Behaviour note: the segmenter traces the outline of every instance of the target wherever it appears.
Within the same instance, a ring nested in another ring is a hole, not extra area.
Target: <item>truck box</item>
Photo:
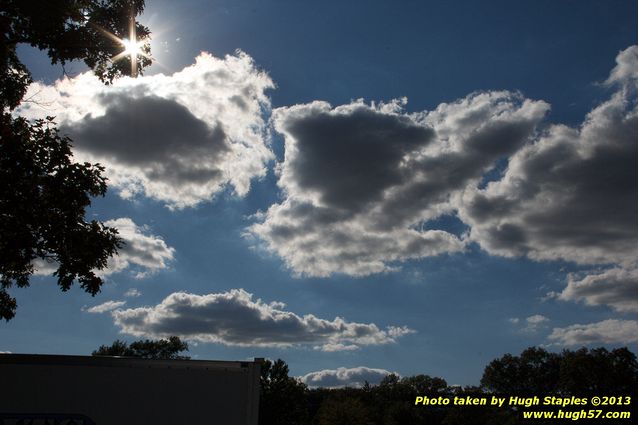
[[[246,361],[152,360],[136,358],[48,355],[0,354],[0,425],[233,425],[257,425],[259,394],[260,360]]]

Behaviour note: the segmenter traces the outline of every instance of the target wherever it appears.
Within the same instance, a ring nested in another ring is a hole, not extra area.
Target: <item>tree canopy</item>
[[[176,336],[172,336],[167,339],[151,340],[141,340],[128,344],[124,341],[116,340],[109,346],[102,345],[96,350],[92,352],[92,356],[112,356],[135,357],[149,359],[182,360],[190,359],[190,356],[181,355],[181,353],[188,350],[188,344]]]
[[[266,425],[299,424],[318,425],[322,424],[429,425],[474,425],[495,424],[514,425],[532,423],[521,417],[519,409],[509,407],[437,405],[415,406],[415,396],[444,397],[488,397],[496,392],[500,395],[544,396],[553,395],[561,397],[615,395],[635,397],[638,390],[638,366],[635,355],[625,347],[609,351],[604,348],[569,350],[553,353],[539,347],[530,347],[518,355],[507,354],[489,363],[485,368],[480,387],[449,386],[444,379],[425,375],[401,377],[393,374],[388,375],[377,385],[366,384],[361,387],[327,388],[308,388],[296,378],[289,376],[288,365],[281,359],[274,362],[266,361],[262,368],[259,424]],[[535,419],[538,424],[555,423]],[[580,410],[582,406],[574,405],[573,409]]]
[[[267,424],[288,425],[303,424],[308,422],[307,403],[307,386],[294,378],[289,376],[289,368],[283,360],[279,359],[273,362],[266,360],[261,367],[259,420],[260,424]]]
[[[56,273],[60,287],[66,292],[77,277],[82,287],[92,295],[99,291],[102,281],[95,271],[105,267],[108,259],[121,246],[115,229],[108,228],[96,221],[86,222],[84,218],[86,208],[90,203],[90,196],[104,195],[107,185],[101,174],[102,168],[96,165],[73,163],[68,139],[60,136],[50,121],[38,121],[32,124],[23,119],[14,119],[4,113],[0,118],[0,180],[11,183],[0,186],[0,271],[2,288],[0,292],[0,317],[8,320],[15,314],[16,303],[5,291],[14,281],[18,287],[27,287],[34,268],[33,261],[38,258],[44,261],[54,261],[57,265]]]
[[[45,51],[53,64],[65,64],[74,60],[83,60],[106,85],[121,76],[140,73],[151,61],[146,54],[137,61],[125,56],[115,62],[111,59],[125,50],[122,40],[134,32],[139,41],[149,37],[150,30],[133,19],[144,10],[144,0],[3,0],[0,4],[0,103],[2,107],[0,122],[0,180],[4,182],[0,190],[0,318],[9,320],[15,316],[17,301],[7,290],[13,286],[26,287],[34,270],[34,262],[50,263],[61,289],[66,292],[77,279],[85,291],[95,296],[103,282],[97,271],[106,267],[108,258],[115,254],[122,244],[115,229],[109,228],[95,220],[85,221],[86,208],[91,205],[91,197],[104,196],[107,188],[103,168],[96,164],[73,162],[70,140],[59,133],[52,118],[31,123],[12,115],[12,111],[20,104],[33,77],[17,55],[17,45],[24,43]],[[151,53],[147,44],[142,48],[145,54]]]
[[[518,356],[507,354],[491,362],[486,366],[481,382],[482,386],[488,390],[505,394],[519,394],[524,395],[541,393],[550,394],[593,395],[619,393],[628,394],[638,389],[638,363],[634,354],[626,348],[620,348],[609,351],[603,347],[592,349],[582,348],[575,351],[565,350],[560,353],[551,353],[542,348],[532,347],[525,350]]]

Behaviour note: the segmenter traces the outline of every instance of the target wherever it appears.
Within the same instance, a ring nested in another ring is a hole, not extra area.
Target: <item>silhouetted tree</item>
[[[79,280],[81,287],[92,295],[98,293],[103,280],[94,272],[105,267],[108,259],[121,245],[115,229],[109,228],[94,220],[89,222],[84,220],[86,208],[90,205],[90,196],[104,195],[106,188],[105,178],[101,176],[102,167],[96,165],[75,163],[71,161],[71,151],[68,138],[60,137],[52,122],[40,120],[32,124],[23,119],[14,119],[7,113],[0,116],[0,181],[4,182],[0,187],[0,317],[9,320],[15,315],[16,301],[5,291],[14,283],[19,287],[28,287],[34,259],[56,263],[58,283],[63,291],[68,290],[75,279]]]
[[[307,406],[307,386],[289,375],[289,368],[283,360],[279,359],[274,362],[267,360],[262,364],[260,384],[261,388],[259,416],[259,424],[264,425],[296,425],[307,424],[309,420]]]
[[[499,359],[493,360],[485,369],[481,382],[482,386],[488,390],[505,394],[569,394],[576,395],[629,393],[638,389],[638,365],[635,355],[626,348],[615,349],[610,351],[604,348],[587,349],[583,348],[576,351],[565,350],[560,353],[550,353],[543,349],[533,347],[524,350],[519,357],[507,354]]]
[[[260,424],[311,424],[316,425],[363,424],[386,425],[517,425],[527,423],[520,416],[520,409],[488,406],[430,406],[414,405],[416,396],[445,397],[460,396],[487,397],[492,392],[499,392],[504,396],[517,395],[569,395],[586,396],[592,391],[599,395],[635,395],[638,388],[638,367],[635,354],[625,348],[609,351],[602,348],[551,353],[542,348],[532,347],[515,356],[508,354],[486,365],[481,387],[449,387],[444,379],[422,375],[400,377],[391,373],[377,385],[367,384],[360,388],[349,387],[332,389],[324,388],[308,389],[295,379],[288,376],[288,366],[281,360],[266,363],[262,371],[262,398],[260,404]],[[554,423],[541,420],[534,420],[540,425]]]
[[[110,346],[101,346],[96,350],[92,352],[92,356],[112,356],[135,357],[149,359],[161,359],[182,360],[191,359],[187,356],[179,354],[188,350],[188,344],[176,336],[172,336],[167,339],[151,340],[142,340],[131,343],[130,345],[123,341],[117,340],[113,342]]]
[[[16,52],[16,45],[23,43],[47,52],[52,64],[65,64],[74,60],[82,60],[103,81],[108,83],[121,76],[131,74],[131,59],[125,57],[117,61],[112,61],[113,57],[124,51],[124,46],[116,39],[125,39],[130,37],[131,23],[135,24],[135,32],[138,40],[146,39],[151,34],[148,28],[134,21],[134,17],[142,13],[145,4],[143,0],[3,0],[0,5],[0,91],[3,107],[15,108],[22,99],[31,80],[30,72],[19,59]],[[137,61],[137,71],[142,72],[145,67],[151,64],[151,59],[141,55]],[[150,53],[148,45],[141,47],[146,54]]]
[[[11,286],[26,287],[34,270],[33,262],[37,259],[55,264],[59,287],[66,292],[77,278],[84,290],[94,296],[100,289],[103,280],[93,271],[105,268],[108,257],[115,254],[120,246],[116,231],[97,222],[83,219],[91,197],[105,195],[107,181],[101,174],[104,168],[89,163],[77,164],[72,161],[69,139],[60,136],[51,119],[29,123],[24,119],[12,117],[11,111],[18,106],[32,80],[29,70],[19,59],[16,50],[18,44],[25,43],[47,52],[53,64],[63,64],[78,59],[83,60],[103,82],[110,83],[114,78],[131,73],[131,61],[126,57],[119,61],[111,61],[112,57],[124,50],[124,46],[109,34],[119,38],[128,38],[131,22],[135,23],[138,39],[149,36],[149,29],[133,21],[144,8],[144,0],[1,0],[0,5],[0,179],[2,183],[0,190],[0,318],[8,320],[14,317],[17,306],[15,298],[9,295],[8,290]],[[139,72],[151,63],[150,59],[141,56],[136,65]]]
[[[373,424],[370,417],[369,408],[357,398],[346,398],[342,399],[328,398],[322,404],[314,419],[313,423],[317,425],[368,425]]]
[[[410,377],[402,377],[392,374],[384,378],[377,387],[372,387],[370,393],[373,399],[373,404],[377,406],[376,411],[376,422],[389,425],[410,424],[438,424],[449,409],[433,406],[414,406],[415,397],[425,395],[433,397],[444,396],[449,393],[449,388],[445,380],[427,375],[418,375]]]
[[[505,394],[552,394],[557,392],[560,373],[560,355],[548,352],[542,348],[530,347],[522,352],[520,356],[505,355],[499,359],[495,359],[486,366],[481,382],[482,386],[488,390]]]
[[[507,407],[475,406],[468,407],[464,406],[451,406],[446,408],[444,417],[440,423],[443,425],[485,425],[489,424],[508,425],[518,425],[520,421],[518,412]],[[468,386],[456,389],[451,395],[462,397],[466,396],[483,397],[488,396],[481,387]]]
[[[638,364],[635,355],[625,347],[609,351],[604,348],[587,349],[583,348],[576,351],[564,351],[561,355],[559,385],[560,391],[567,394],[584,395],[615,395],[622,394],[626,395],[638,392]]]

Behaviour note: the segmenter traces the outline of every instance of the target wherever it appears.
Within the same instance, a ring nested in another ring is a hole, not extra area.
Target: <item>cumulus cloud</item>
[[[625,85],[638,83],[638,46],[634,45],[622,51],[617,55],[616,60],[617,65],[611,72],[609,77],[606,82],[608,84],[618,84]]]
[[[614,264],[630,268],[638,256],[638,184],[638,118],[637,103],[630,90],[620,89],[608,100],[590,112],[579,129],[560,125],[551,125],[536,142],[523,147],[513,155],[502,178],[489,183],[485,188],[468,188],[458,205],[460,218],[470,226],[470,238],[490,253],[508,257],[525,256],[537,260],[565,260],[583,264]],[[638,47],[633,46],[620,54],[617,59],[619,64],[610,77],[614,82],[630,84],[638,70],[633,64]],[[633,73],[625,70],[632,67]]]
[[[537,315],[533,315],[526,318],[526,321],[528,324],[536,326],[549,321],[550,320],[546,317],[542,315],[536,314]]]
[[[373,324],[350,322],[338,317],[331,321],[319,318],[311,314],[300,316],[292,312],[280,309],[276,304],[268,304],[259,299],[253,299],[253,295],[241,289],[234,289],[227,292],[199,295],[180,292],[171,294],[156,306],[112,311],[114,322],[123,333],[139,337],[161,338],[176,335],[191,341],[210,342],[236,346],[289,347],[305,345],[328,351],[335,351],[335,349],[394,343],[397,338],[413,331],[405,327],[390,327],[384,330]]]
[[[126,297],[138,297],[142,295],[142,294],[138,289],[134,288],[131,288],[125,292],[124,295]]]
[[[484,174],[493,168],[498,160],[512,154],[534,134],[535,128],[548,109],[547,103],[524,99],[520,94],[507,92],[475,93],[452,104],[442,104],[435,111],[410,114],[403,112],[404,99],[382,104],[366,104],[360,101],[336,107],[317,101],[312,103],[276,109],[272,117],[274,128],[285,138],[285,159],[278,165],[279,177],[278,184],[285,197],[281,203],[271,206],[247,232],[269,250],[278,254],[295,273],[311,276],[327,276],[336,272],[359,276],[391,270],[397,262],[464,250],[465,242],[462,237],[440,230],[423,228],[423,223],[454,211],[452,200],[469,185],[478,185]]]
[[[360,367],[350,368],[341,367],[337,369],[328,369],[309,373],[300,377],[300,380],[312,388],[323,387],[321,388],[362,387],[367,382],[372,385],[380,383],[383,378],[394,373],[383,369],[370,368],[361,366]]]
[[[168,246],[164,240],[157,236],[146,234],[147,230],[143,227],[138,226],[129,218],[118,218],[120,219],[106,221],[105,225],[118,229],[119,235],[125,242],[124,247],[119,250],[118,255],[109,260],[108,266],[106,272],[108,274],[119,272],[127,268],[132,268],[137,271],[135,275],[138,278],[143,278],[160,270],[168,268],[170,263],[174,258],[175,249]]]
[[[577,324],[562,328],[554,328],[548,339],[558,345],[572,346],[577,345],[608,344],[625,344],[638,342],[638,321],[632,320],[620,320],[610,319],[599,322],[588,324]]]
[[[162,201],[171,208],[189,207],[211,199],[229,184],[240,197],[248,192],[251,179],[265,175],[267,162],[274,157],[267,144],[263,114],[270,106],[265,90],[274,87],[271,79],[257,68],[247,54],[240,52],[221,59],[202,52],[194,64],[170,76],[158,75],[119,79],[112,85],[106,86],[90,73],[58,81],[50,87],[37,82],[29,90],[36,103],[27,103],[18,108],[18,113],[31,119],[55,114],[63,132],[72,138],[77,159],[99,162],[106,166],[111,185],[115,186],[123,197],[131,197],[138,193]]]
[[[320,346],[316,346],[313,348],[326,352],[349,351],[359,350],[359,346],[352,344],[347,345],[340,343],[328,343]]]
[[[105,313],[116,309],[126,304],[126,301],[116,301],[110,300],[98,305],[88,308],[82,310],[88,313],[99,314]]]
[[[105,269],[98,271],[99,275],[103,277],[129,269],[133,271],[135,278],[143,278],[160,270],[168,268],[174,257],[175,249],[167,245],[165,241],[158,236],[148,234],[148,229],[137,225],[128,217],[105,221],[104,225],[118,229],[119,236],[124,242],[124,246],[118,250],[118,255],[110,258]],[[57,263],[52,263],[41,260],[36,260],[34,266],[36,275],[50,275],[57,270]]]
[[[544,327],[549,323],[550,319],[545,316],[538,314],[532,315],[522,320],[519,318],[511,318],[507,320],[514,325],[521,325],[520,330],[524,332],[535,332]]]
[[[537,314],[527,317],[525,320],[526,324],[525,331],[535,332],[540,328],[544,326],[549,322],[549,318],[542,315]]]
[[[562,260],[591,265],[611,264],[626,270],[635,270],[638,253],[638,186],[632,183],[638,180],[638,89],[638,45],[619,52],[607,83],[618,88],[610,99],[592,110],[578,129],[562,125],[538,126],[549,107],[545,102],[525,100],[520,94],[505,92],[475,93],[453,103],[440,105],[434,111],[409,114],[403,112],[401,101],[369,106],[360,101],[336,107],[322,101],[276,109],[272,119],[275,130],[284,136],[286,153],[278,168],[283,200],[257,216],[257,222],[247,230],[257,245],[280,256],[297,275],[324,276],[337,272],[361,276],[395,269],[402,261],[461,251],[472,241],[491,254],[508,257],[525,256],[534,260]],[[457,216],[468,228],[468,234],[457,235],[436,229],[433,220],[445,215]],[[618,285],[609,285],[613,299]],[[562,298],[573,297],[569,289]]]
[[[617,268],[613,268],[597,273],[589,274],[581,278],[571,275],[568,279],[567,287],[557,296],[558,299],[566,301],[579,301],[591,306],[606,305],[619,312],[627,313],[634,312],[638,312],[638,269],[634,268],[629,269]]]

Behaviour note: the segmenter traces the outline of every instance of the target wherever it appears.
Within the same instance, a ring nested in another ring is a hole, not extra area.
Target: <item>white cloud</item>
[[[537,314],[527,317],[525,320],[526,324],[525,331],[530,332],[536,332],[541,328],[547,325],[550,320],[546,317],[542,315]]]
[[[362,346],[394,343],[397,338],[413,331],[406,328],[389,327],[385,331],[374,324],[350,322],[338,317],[331,321],[319,318],[311,314],[300,316],[292,312],[280,309],[259,299],[254,300],[253,295],[241,289],[234,289],[227,292],[202,295],[183,293],[173,293],[156,306],[112,311],[114,322],[121,332],[139,337],[147,337],[158,338],[177,335],[188,340],[238,346],[264,346],[277,347],[310,346],[327,351],[333,351],[340,348],[346,350]]]
[[[12,354],[12,352],[10,351],[0,351],[0,354]]]
[[[577,324],[562,328],[554,328],[548,339],[558,345],[572,346],[577,345],[610,344],[626,344],[638,342],[638,321],[632,320],[621,320],[609,319],[600,322],[587,324]]]
[[[98,305],[88,308],[82,309],[88,313],[100,314],[114,310],[120,308],[127,303],[124,301],[116,301],[110,300]]]
[[[300,380],[312,388],[317,388],[319,387],[328,388],[355,387],[356,388],[362,387],[366,381],[373,386],[380,383],[383,378],[394,373],[383,369],[370,368],[361,366],[360,367],[350,368],[341,367],[337,369],[328,369],[309,373],[300,377]]]
[[[193,65],[169,76],[158,75],[119,79],[112,85],[106,86],[90,73],[57,81],[54,85],[32,84],[28,96],[35,96],[36,103],[27,103],[18,108],[18,113],[29,118],[55,115],[62,131],[73,139],[74,153],[79,160],[99,162],[106,166],[110,184],[116,187],[124,198],[140,193],[161,201],[171,208],[189,207],[211,199],[229,184],[240,197],[248,192],[252,178],[265,176],[266,164],[274,156],[268,147],[263,114],[270,106],[265,90],[274,87],[271,79],[257,68],[247,54],[239,52],[221,59],[206,53],[200,54]]]
[[[124,246],[118,250],[118,254],[109,259],[106,268],[96,273],[103,277],[129,269],[133,271],[136,278],[143,278],[169,267],[170,262],[173,261],[175,249],[167,245],[165,241],[158,236],[149,234],[145,228],[137,225],[129,218],[120,218],[103,222],[107,226],[115,228],[119,231],[118,236],[123,240]],[[58,265],[54,262],[48,262],[39,259],[34,261],[35,275],[50,275],[57,270]]]
[[[459,217],[471,227],[470,238],[491,254],[513,257],[526,256],[535,260],[565,260],[583,264],[616,264],[622,267],[632,267],[638,256],[638,186],[633,182],[638,181],[638,108],[633,91],[622,89],[589,113],[580,128],[573,128],[562,125],[551,125],[536,142],[523,147],[513,155],[502,178],[491,182],[484,188],[469,188],[458,202]],[[632,67],[634,73],[638,73],[635,57],[638,47],[634,46],[618,54],[619,66],[612,73],[612,81],[628,83],[633,74],[626,69]]]
[[[475,242],[492,255],[511,257],[526,256],[534,260],[562,260],[591,265],[613,264],[626,270],[637,269],[638,245],[638,186],[632,183],[638,180],[638,101],[638,46],[633,46],[619,53],[607,83],[620,87],[609,100],[592,110],[579,128],[553,124],[541,131],[538,125],[549,107],[545,102],[525,100],[520,94],[504,92],[475,93],[455,102],[438,106],[435,111],[409,114],[402,111],[402,101],[370,106],[358,101],[336,107],[320,101],[276,109],[272,119],[275,130],[284,135],[286,152],[283,162],[278,165],[280,186],[284,199],[259,215],[246,234],[260,247],[278,255],[297,275],[326,276],[337,273],[361,276],[396,269],[402,261],[462,251],[469,242]],[[467,235],[454,235],[436,228],[432,221],[445,215],[456,216],[469,228]],[[497,165],[505,162],[507,168],[499,175]]]
[[[536,326],[540,325],[549,321],[550,320],[546,317],[542,315],[536,314],[537,315],[533,315],[526,318],[526,321],[528,325]]]
[[[340,343],[328,343],[320,346],[315,346],[314,349],[326,352],[350,351],[358,350],[360,347],[356,345],[352,344],[347,345]]]
[[[545,316],[538,314],[532,315],[524,319],[523,321],[519,318],[511,318],[507,320],[514,325],[521,325],[520,330],[524,332],[537,332],[540,328],[544,327],[549,323],[550,319]]]
[[[463,238],[441,230],[423,228],[423,223],[455,211],[451,200],[469,185],[478,185],[483,175],[495,166],[496,161],[513,153],[533,135],[536,126],[548,109],[547,103],[527,100],[518,94],[506,92],[473,93],[454,103],[440,105],[435,111],[412,114],[403,113],[402,107],[405,101],[368,105],[360,101],[336,107],[317,101],[312,103],[273,110],[274,128],[285,137],[285,160],[278,165],[280,187],[286,199],[259,216],[259,221],[248,229],[247,235],[281,257],[296,274],[311,276],[327,276],[335,272],[361,276],[395,269],[398,262],[464,250],[466,244]]]
[[[634,45],[622,51],[617,55],[616,60],[617,65],[611,72],[609,77],[606,82],[609,84],[620,84],[625,85],[634,84],[634,85],[638,83],[638,46]]]
[[[567,287],[555,298],[566,301],[580,301],[592,306],[605,305],[609,306],[619,312],[627,313],[638,312],[638,268],[613,268],[597,273],[591,273],[581,278],[574,275],[569,275]]]
[[[175,249],[168,246],[164,240],[157,236],[153,235],[147,235],[145,228],[138,226],[129,218],[118,218],[120,219],[106,221],[104,224],[118,229],[119,235],[125,242],[124,247],[120,249],[118,255],[114,257],[109,261],[106,274],[119,272],[127,268],[131,267],[137,270],[136,275],[137,278],[143,278],[160,270],[168,268],[170,263],[174,258]]]
[[[138,289],[134,288],[131,288],[125,292],[124,295],[126,297],[138,297],[142,295],[142,294]]]
[[[50,259],[43,259],[39,258],[32,261],[34,269],[34,275],[39,276],[50,276],[56,271],[58,267],[58,263]]]

